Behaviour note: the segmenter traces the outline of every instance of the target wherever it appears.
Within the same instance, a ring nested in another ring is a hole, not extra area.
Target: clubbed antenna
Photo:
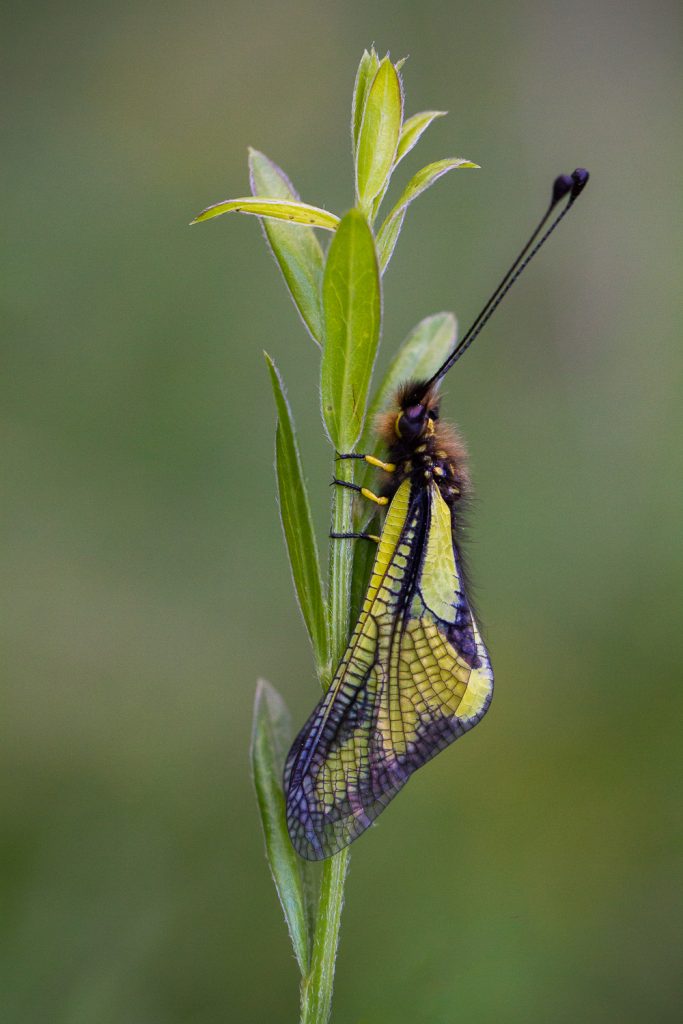
[[[578,168],[570,175],[564,174],[557,177],[554,182],[549,206],[535,230],[473,323],[443,365],[424,386],[425,391],[439,381],[466,351],[482,330],[504,297],[555,229],[566,215],[588,182],[589,172],[582,168]],[[565,206],[537,241],[540,234],[557,206],[568,194],[569,198]]]

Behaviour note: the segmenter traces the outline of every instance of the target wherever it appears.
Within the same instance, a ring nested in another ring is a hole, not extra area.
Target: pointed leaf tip
[[[377,249],[381,267],[383,273],[390,259],[408,207],[416,198],[430,187],[444,174],[455,169],[472,168],[479,169],[479,165],[462,158],[447,158],[427,165],[417,172],[409,182],[400,198],[383,222],[377,235]]]
[[[355,158],[362,119],[368,91],[379,66],[379,60],[373,46],[369,54],[366,49],[362,56],[357,72],[354,87],[352,109],[352,133],[353,153]]]
[[[423,111],[406,119],[402,127],[396,155],[395,166],[399,163],[415,146],[431,123],[436,119],[446,116],[447,111]]]

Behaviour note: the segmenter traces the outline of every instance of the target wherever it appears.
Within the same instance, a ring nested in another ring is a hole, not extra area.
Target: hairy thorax
[[[435,481],[446,503],[450,506],[469,494],[469,478],[467,470],[467,454],[463,441],[452,427],[438,422],[431,424],[432,430],[410,443],[394,436],[388,448],[388,460],[396,465],[396,470],[383,488],[383,493],[391,497],[401,483],[408,477],[416,487],[426,487]]]

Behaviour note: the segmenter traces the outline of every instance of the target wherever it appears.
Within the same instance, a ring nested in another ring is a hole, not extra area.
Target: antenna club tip
[[[589,171],[584,168],[576,168],[571,176],[572,184],[572,199],[577,198],[584,188],[590,178]]]
[[[557,177],[553,183],[551,204],[551,208],[557,204],[562,199],[574,188],[574,181],[571,175],[564,174]]]

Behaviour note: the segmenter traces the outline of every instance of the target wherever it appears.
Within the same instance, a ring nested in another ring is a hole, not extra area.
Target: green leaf
[[[401,128],[403,109],[403,96],[399,75],[389,58],[385,57],[380,64],[367,94],[359,133],[356,157],[356,193],[362,210],[369,211],[374,198],[385,188],[392,171]]]
[[[377,216],[378,212],[388,188],[392,174],[399,161],[398,154],[394,159],[392,168],[386,177],[383,186],[373,199],[368,211],[370,223],[373,224]],[[407,58],[403,58],[395,63],[394,66],[398,76],[401,89],[401,95],[403,98],[403,84],[402,77],[399,72]],[[399,136],[399,141],[397,145],[397,155],[400,144],[400,137],[403,130],[402,127]]]
[[[302,976],[308,973],[311,957],[312,941],[304,863],[295,852],[287,832],[285,802],[281,781],[283,764],[292,738],[290,717],[283,699],[269,683],[261,679],[257,684],[254,703],[252,736],[250,753],[253,777],[265,840],[267,859],[285,917],[295,954]]]
[[[279,222],[271,218],[264,218],[261,223],[268,243],[277,261],[293,300],[304,323],[314,340],[321,345],[323,340],[322,304],[322,284],[324,261],[323,251],[313,228]],[[300,197],[282,169],[261,152],[250,147],[249,155],[250,182],[254,196],[267,195],[277,199],[299,201]]]
[[[404,207],[395,217],[387,218],[383,224],[381,229],[377,236],[376,243],[381,275],[384,274],[392,256],[404,222],[406,208]]]
[[[359,445],[359,451],[363,454],[370,454],[380,458],[384,453],[384,447],[377,437],[375,426],[376,418],[393,407],[398,387],[410,380],[427,380],[435,373],[455,348],[457,325],[455,316],[449,312],[442,312],[427,317],[419,322],[408,334],[391,363],[370,405],[365,427]],[[356,529],[363,529],[376,510],[366,507],[367,503],[356,502]],[[377,471],[366,465],[360,482],[362,486],[373,488]]]
[[[332,231],[336,230],[340,219],[330,212],[301,202],[287,201],[278,198],[264,197],[241,197],[216,203],[202,211],[190,224],[196,224],[229,212],[237,212],[287,221],[293,224],[299,224],[321,228]]]
[[[420,170],[409,182],[399,200],[385,219],[377,235],[377,249],[381,268],[384,273],[393,252],[407,207],[442,176],[452,170],[462,168],[478,168],[479,165],[461,158],[447,158],[428,165]]]
[[[381,307],[380,276],[372,233],[364,216],[358,210],[352,210],[344,216],[329,248],[323,283],[323,305],[325,321],[325,343],[322,356],[321,385],[323,418],[331,441],[338,451],[349,452],[354,448],[363,426],[369,388],[380,335]]]
[[[425,111],[413,115],[404,122],[401,131],[394,166],[398,164],[409,151],[415,146],[426,129],[435,119],[446,115],[446,111]]]
[[[321,677],[328,672],[329,648],[326,608],[317,546],[306,485],[291,412],[279,372],[268,354],[264,353],[269,371],[278,414],[276,437],[276,470],[280,513],[297,597],[312,644],[318,673]]]
[[[379,67],[379,60],[373,46],[369,54],[365,49],[358,68],[354,88],[352,110],[352,130],[353,152],[355,157],[366,98],[369,87]]]

